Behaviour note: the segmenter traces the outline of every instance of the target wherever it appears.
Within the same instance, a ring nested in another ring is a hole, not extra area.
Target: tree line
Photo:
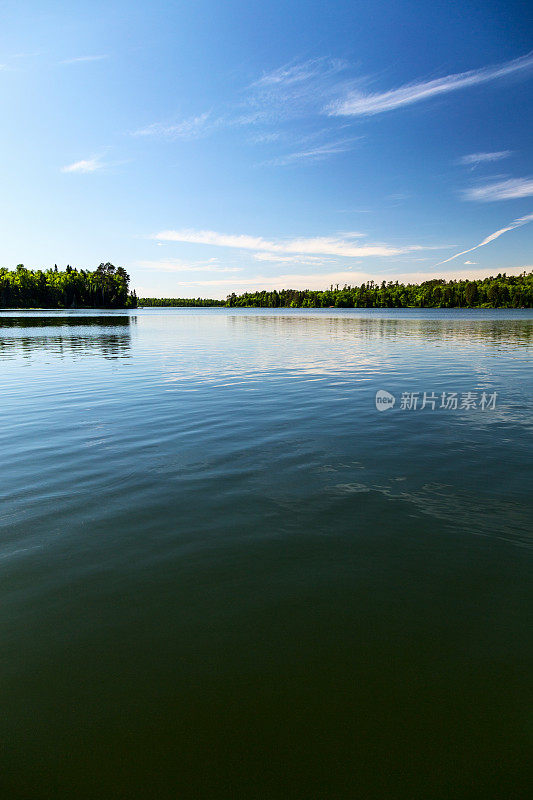
[[[134,308],[138,305],[135,291],[129,292],[130,277],[123,267],[116,267],[108,262],[100,264],[94,271],[74,268],[68,264],[65,270],[61,270],[55,265],[53,269],[43,270],[30,270],[19,264],[14,271],[0,267],[0,307],[9,308]]]
[[[197,307],[220,306],[226,306],[226,301],[222,300],[195,298],[138,298],[138,306],[145,307]]]
[[[129,292],[130,277],[123,267],[115,267],[108,262],[100,264],[94,271],[73,268],[69,264],[66,269],[30,270],[19,264],[14,271],[0,267],[0,308],[135,308],[139,305],[147,307],[202,307],[213,306],[285,308],[407,308],[411,307],[436,308],[533,308],[533,271],[509,277],[505,273],[477,280],[447,280],[438,278],[415,284],[402,284],[397,281],[367,282],[357,286],[330,286],[327,290],[289,289],[249,292],[238,295],[233,293],[224,300],[197,298],[137,298],[135,291]]]
[[[370,281],[359,286],[333,286],[323,291],[287,289],[268,291],[260,291],[238,295],[233,293],[227,297],[226,305],[230,307],[305,308],[408,308],[412,307],[433,308],[533,308],[533,272],[524,272],[517,276],[508,276],[504,273],[477,280],[445,280],[440,277],[417,284],[404,284],[394,281],[377,283]]]

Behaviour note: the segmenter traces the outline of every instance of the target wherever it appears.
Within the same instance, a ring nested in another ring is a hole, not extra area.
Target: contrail
[[[486,237],[483,241],[471,248],[460,252],[437,264],[434,266],[439,266],[447,263],[461,256],[472,252],[477,249],[490,243],[505,233],[533,221],[533,213],[515,220],[506,227],[502,228]]]

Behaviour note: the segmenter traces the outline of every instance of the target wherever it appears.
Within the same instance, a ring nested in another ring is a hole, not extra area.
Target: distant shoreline
[[[492,309],[499,308],[533,308],[533,272],[512,276],[500,273],[496,276],[475,280],[446,280],[442,278],[436,278],[417,284],[403,284],[391,281],[378,283],[369,281],[358,286],[337,286],[322,290],[297,289],[265,290],[228,295],[226,301],[216,301],[211,299],[151,298],[138,298],[137,302],[140,307],[223,306],[230,307],[295,308],[376,308],[386,309],[419,308],[441,308],[445,309],[466,308]]]

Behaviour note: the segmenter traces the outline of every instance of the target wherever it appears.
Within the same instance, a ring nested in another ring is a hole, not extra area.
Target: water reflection
[[[99,355],[106,359],[129,358],[131,346],[131,325],[137,322],[136,316],[124,315],[101,315],[97,316],[81,315],[49,315],[33,316],[21,315],[0,315],[0,359],[11,359],[20,356],[27,358],[34,355],[51,354],[60,358],[68,356],[76,358],[91,355]]]
[[[365,317],[355,316],[352,312],[345,315],[293,315],[280,313],[274,314],[239,314],[226,317],[229,325],[237,329],[245,326],[259,334],[291,336],[306,336],[312,333],[328,334],[333,337],[362,339],[393,339],[398,337],[413,340],[439,340],[452,343],[461,340],[465,342],[511,347],[532,345],[533,337],[533,318],[474,319],[462,317],[459,312],[443,319],[424,317],[415,318]]]
[[[131,317],[124,314],[0,315],[0,338],[8,359],[0,362],[2,480],[0,484],[0,635],[2,643],[3,727],[8,744],[1,781],[7,798],[168,797],[166,765],[178,764],[186,796],[217,798],[212,789],[232,768],[240,779],[227,792],[235,797],[441,798],[475,785],[479,775],[504,776],[489,797],[526,797],[525,787],[506,782],[527,749],[530,644],[531,448],[531,312],[519,315],[310,313],[153,309]],[[390,391],[497,391],[495,412],[376,410],[374,393],[383,387]],[[287,754],[274,790],[263,765],[278,751]],[[406,775],[406,792],[390,789],[397,775]],[[369,794],[370,776],[383,774],[383,784]],[[301,792],[292,777],[309,775]],[[194,794],[198,774],[206,783]]]
[[[0,328],[30,328],[53,327],[75,327],[86,326],[125,327],[129,326],[130,322],[137,323],[137,317],[128,315],[79,315],[81,316],[68,315],[62,316],[41,314],[40,316],[24,315],[7,315],[0,314]]]

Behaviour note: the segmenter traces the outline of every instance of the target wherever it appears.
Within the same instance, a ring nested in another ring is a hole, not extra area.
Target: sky
[[[532,157],[533,23],[524,2],[402,0],[388,1],[241,0],[38,2],[0,1],[0,181],[0,266],[40,268],[73,266],[90,269],[108,261],[127,268],[138,296],[224,298],[228,293],[276,288],[323,288],[372,280],[424,280],[434,277],[475,277],[533,269],[533,170]]]

